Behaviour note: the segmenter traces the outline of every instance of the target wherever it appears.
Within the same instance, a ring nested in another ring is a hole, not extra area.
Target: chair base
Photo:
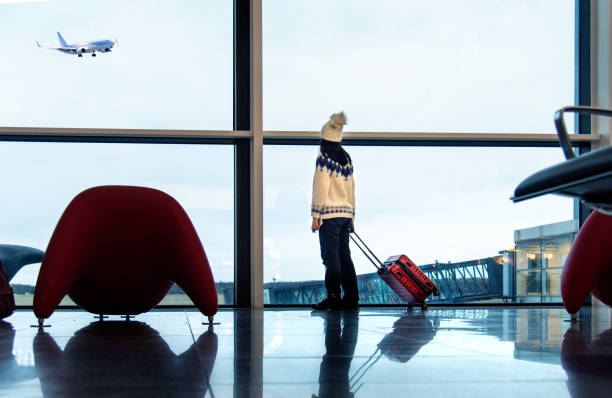
[[[214,316],[208,316],[208,322],[204,322],[201,324],[211,326],[215,325],[219,325],[221,323],[219,322],[214,322]]]
[[[51,327],[51,325],[47,324],[46,326],[44,323],[44,318],[38,318],[38,324],[34,325],[30,325],[30,327],[34,327],[40,329],[48,327]]]

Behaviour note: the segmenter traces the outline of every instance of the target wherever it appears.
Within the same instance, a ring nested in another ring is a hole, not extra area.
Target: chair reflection
[[[15,333],[13,326],[9,322],[0,321],[0,389],[18,383],[28,380],[37,378],[36,369],[32,366],[20,366],[17,362],[13,352]]]
[[[103,395],[140,396],[184,396],[203,397],[209,389],[209,379],[217,356],[218,342],[216,334],[210,330],[202,334],[190,348],[178,356],[173,353],[168,345],[156,330],[141,322],[129,321],[105,321],[92,323],[76,332],[67,343],[63,351],[52,337],[45,332],[40,332],[35,336],[33,344],[35,363],[38,370],[42,391],[46,397],[79,397]]]
[[[573,328],[566,331],[561,348],[561,363],[568,376],[568,389],[572,397],[580,398],[585,397],[599,397],[610,396],[612,389],[612,355],[612,329],[607,330],[593,338],[589,345],[590,330],[585,337],[577,329]]]

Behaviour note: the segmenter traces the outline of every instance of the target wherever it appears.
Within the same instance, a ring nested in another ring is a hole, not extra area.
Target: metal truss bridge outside
[[[497,256],[455,263],[437,263],[420,266],[421,270],[435,283],[440,292],[439,296],[429,296],[427,303],[459,303],[491,299],[502,298],[502,273],[503,265],[502,256]],[[312,304],[320,301],[325,297],[326,293],[323,281],[306,281],[304,282],[285,282],[265,283],[264,288],[264,298],[266,304]],[[358,284],[361,304],[404,304],[397,294],[388,287],[376,273],[358,275]]]

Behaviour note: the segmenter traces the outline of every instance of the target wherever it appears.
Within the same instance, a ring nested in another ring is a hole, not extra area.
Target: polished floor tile
[[[47,322],[51,327],[41,329],[29,327],[36,321],[31,311],[18,311],[0,323],[0,397],[336,397],[426,396],[431,397],[612,397],[612,327],[610,310],[603,307],[584,308],[578,323],[570,323],[568,314],[559,308],[495,307],[491,308],[432,308],[424,313],[397,308],[365,308],[358,312],[316,312],[300,309],[254,311],[246,310],[222,310],[214,319],[221,323],[211,328],[203,324],[206,318],[196,311],[152,311],[126,321],[114,315],[100,322],[91,314],[80,311],[56,311]]]

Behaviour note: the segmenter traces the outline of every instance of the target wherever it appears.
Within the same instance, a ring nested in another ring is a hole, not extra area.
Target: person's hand
[[[312,223],[311,229],[313,233],[319,230],[321,226],[321,218],[313,218]]]
[[[354,219],[351,219],[351,228],[350,232],[354,232],[355,230]]]

